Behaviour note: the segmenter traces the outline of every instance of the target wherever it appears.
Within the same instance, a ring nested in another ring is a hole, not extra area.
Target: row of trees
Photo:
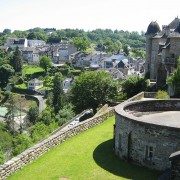
[[[5,29],[0,35],[0,45],[4,44],[5,40],[9,37],[16,37],[21,38],[36,39],[43,40],[49,43],[57,43],[61,41],[63,39],[68,39],[81,38],[77,41],[84,39],[85,39],[86,43],[93,43],[97,45],[103,44],[107,47],[107,51],[111,52],[114,45],[115,50],[119,44],[126,45],[127,45],[133,48],[144,48],[145,42],[145,38],[144,33],[139,34],[138,32],[134,32],[122,31],[123,30],[117,31],[119,30],[112,31],[111,29],[107,29],[103,30],[104,29],[98,29],[91,31],[86,31],[78,29],[64,29],[60,30],[52,29],[52,33],[50,34],[47,33],[47,29],[36,28],[25,31],[21,31],[17,30],[12,33],[11,32],[10,30]]]

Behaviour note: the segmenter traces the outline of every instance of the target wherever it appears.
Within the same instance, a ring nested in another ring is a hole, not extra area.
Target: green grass
[[[145,180],[150,180],[157,179],[158,174],[156,171],[152,171],[148,169],[133,165],[127,163],[122,161],[114,155],[112,148],[113,146],[113,142],[112,138],[113,132],[114,117],[111,117],[106,121],[102,124],[97,126],[69,139],[64,143],[59,145],[39,158],[39,159],[28,165],[7,179],[28,180],[41,180],[51,179],[56,180],[60,179],[65,180],[69,179],[78,180],[88,180],[92,179],[99,180],[111,180],[122,179]]]
[[[36,66],[32,66],[28,65],[29,66],[24,66],[22,72],[23,75],[29,75],[40,72],[44,72],[44,70],[40,67]]]
[[[27,85],[24,83],[20,84],[14,86],[17,88],[22,89],[27,89]]]

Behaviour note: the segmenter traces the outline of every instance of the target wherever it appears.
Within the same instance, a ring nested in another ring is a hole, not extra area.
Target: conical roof
[[[160,29],[159,25],[156,21],[152,21],[149,25],[147,29],[146,35],[153,34],[155,34],[160,31]]]

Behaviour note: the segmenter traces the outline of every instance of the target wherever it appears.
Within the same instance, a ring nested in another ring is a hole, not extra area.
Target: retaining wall
[[[105,121],[108,117],[113,115],[114,113],[114,108],[110,108],[108,111],[94,118],[91,118],[85,121],[81,122],[77,125],[71,128],[64,132],[60,131],[57,132],[48,138],[32,147],[24,151],[24,152],[8,161],[4,164],[0,166],[0,179],[6,179],[6,177],[10,175],[27,164],[38,158],[40,156],[49,150],[53,147],[63,142],[67,139],[80,133]]]

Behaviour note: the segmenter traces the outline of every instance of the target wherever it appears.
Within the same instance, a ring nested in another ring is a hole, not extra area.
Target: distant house
[[[20,49],[24,48],[28,46],[28,40],[25,38],[8,38],[4,46],[8,47],[13,48],[19,47]]]
[[[46,42],[42,40],[28,40],[28,46],[31,47],[35,47],[42,46],[46,45]]]
[[[109,57],[104,59],[101,63],[101,67],[106,69],[109,68],[116,68],[114,67],[118,65],[116,64],[120,64],[118,63],[122,61],[124,62],[127,62],[128,64],[128,61],[127,56],[126,56],[122,53],[114,55],[113,55]]]
[[[36,49],[32,48],[24,48],[22,51],[22,55],[23,59],[29,63],[30,64],[35,64],[39,62],[39,53]]]
[[[31,90],[37,90],[43,87],[43,81],[41,81],[35,78],[35,79],[30,80],[28,83],[28,89]]]
[[[66,62],[70,60],[70,55],[76,52],[77,52],[77,48],[73,45],[69,43],[69,41],[62,40],[60,43],[56,44],[54,44],[50,45],[48,49],[47,48],[48,54],[53,60],[53,62],[58,64],[61,63]]]
[[[73,82],[73,79],[71,78],[66,78],[63,82],[63,89],[65,93],[69,90],[70,87]]]
[[[96,51],[90,54],[87,54],[80,52],[72,54],[70,58],[73,66],[78,67],[90,67],[96,69],[100,68],[101,60],[102,62],[104,58],[108,56],[107,53]]]
[[[119,70],[115,68],[110,68],[106,70],[106,71],[110,73],[114,80],[115,79],[124,79],[125,77],[123,73]]]

